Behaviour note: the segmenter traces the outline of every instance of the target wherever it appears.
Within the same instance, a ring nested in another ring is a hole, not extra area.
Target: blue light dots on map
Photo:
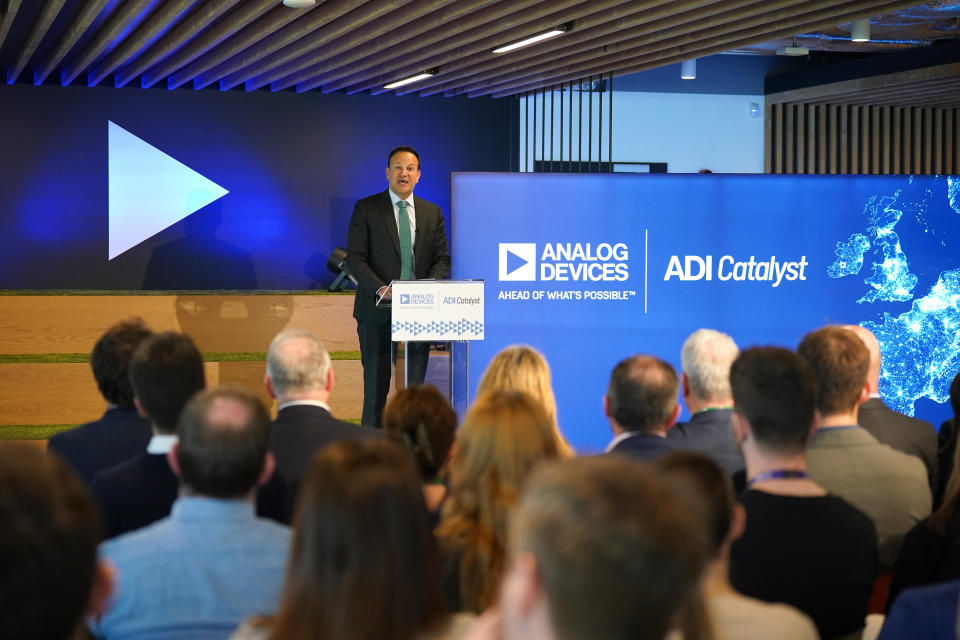
[[[829,266],[827,272],[830,277],[837,278],[849,275],[855,275],[859,273],[862,267],[865,253],[871,246],[869,239],[862,234],[856,233],[851,235],[846,242],[837,242],[835,252],[839,259]]]

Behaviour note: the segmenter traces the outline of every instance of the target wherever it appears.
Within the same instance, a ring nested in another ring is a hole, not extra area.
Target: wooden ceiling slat
[[[442,31],[421,40],[432,44],[405,52],[405,56],[384,62],[376,57],[366,57],[359,61],[337,69],[330,73],[297,84],[297,90],[301,92],[322,86],[324,94],[346,88],[348,93],[379,87],[389,82],[437,66],[442,62],[456,59],[496,45],[525,37],[614,6],[631,4],[631,0],[555,0],[551,2],[539,2],[519,12],[492,21],[477,28],[449,37]]]
[[[309,64],[314,60],[332,55],[326,49],[342,46],[344,41],[351,41],[350,47],[363,46],[384,33],[384,24],[389,24],[391,29],[398,30],[409,21],[416,21],[432,12],[439,12],[447,5],[451,5],[451,0],[422,0],[416,1],[404,0],[391,5],[381,2],[370,4],[300,38],[291,44],[242,67],[238,67],[220,80],[220,89],[225,90],[243,83],[256,76],[307,58]],[[488,3],[492,0],[473,1],[480,5]]]
[[[88,85],[93,86],[97,84],[127,60],[138,53],[153,39],[175,22],[194,4],[194,0],[171,0],[161,5],[132,35],[125,39],[102,61],[91,69],[88,75]]]
[[[61,73],[61,84],[65,86],[69,84],[93,62],[97,59],[114,40],[143,10],[151,4],[151,0],[127,0],[129,1],[119,6],[107,23],[87,45],[78,58],[70,62]]]
[[[422,97],[453,90],[461,94],[481,87],[495,79],[510,74],[519,74],[525,70],[531,74],[545,65],[559,66],[558,61],[577,57],[581,60],[605,56],[621,48],[649,44],[668,37],[675,33],[684,33],[693,29],[700,23],[714,17],[731,21],[741,19],[743,8],[751,6],[769,8],[802,4],[806,0],[781,0],[772,3],[768,0],[728,0],[722,3],[715,3],[705,7],[702,2],[669,3],[651,12],[627,21],[632,28],[616,32],[605,25],[580,33],[578,28],[575,38],[559,37],[553,46],[515,60],[507,67],[488,56],[482,63],[465,69],[458,75],[444,76],[440,81],[422,85],[418,90]]]
[[[240,0],[208,0],[204,6],[198,9],[184,22],[157,42],[135,60],[122,67],[116,74],[116,87],[124,86],[158,61],[171,54],[235,6]]]
[[[829,99],[836,95],[855,93],[877,89],[901,87],[912,83],[923,82],[955,81],[960,74],[960,62],[919,69],[819,85],[793,90],[769,94],[765,99],[771,103],[784,102],[805,102],[823,99]]]
[[[15,19],[21,4],[21,0],[7,0],[7,7],[5,12],[0,17],[0,48],[3,45],[12,24]]]
[[[400,20],[396,14],[386,16],[367,30],[318,47],[292,64],[274,65],[243,79],[247,90],[254,90],[271,83],[303,73],[307,69],[314,71],[304,79],[312,77],[340,62],[343,56],[352,56],[356,59],[377,54],[385,50],[400,46],[403,42],[419,37],[435,28],[447,25],[462,32],[471,21],[479,24],[495,15],[502,15],[510,11],[509,3],[486,0],[464,0],[453,2],[447,0],[443,2],[418,3],[407,7],[410,12],[417,11],[418,15],[408,21]],[[283,89],[296,83],[296,79],[287,82]],[[443,5],[429,10],[429,5]],[[316,60],[323,60],[319,65]]]
[[[75,17],[61,39],[57,43],[53,51],[35,74],[35,83],[42,83],[63,59],[84,34],[110,0],[89,0]]]
[[[224,20],[198,36],[172,55],[144,73],[141,79],[141,87],[149,88],[172,73],[192,62],[272,9],[276,8],[276,0],[259,0],[255,2],[245,0],[242,6],[230,14]]]
[[[7,80],[8,84],[14,83],[31,58],[50,27],[60,12],[66,0],[49,0],[44,5],[42,10],[36,21],[31,28],[25,43],[20,49],[13,65],[7,72]]]
[[[827,25],[839,23],[868,16],[878,11],[902,8],[911,4],[900,0],[889,0],[885,2],[873,0],[859,0],[855,2],[845,2],[819,14],[816,18],[789,19],[761,27],[710,37],[702,33],[689,35],[674,39],[678,44],[664,46],[658,52],[634,57],[619,56],[602,64],[587,65],[584,69],[573,68],[546,75],[538,80],[505,87],[495,92],[484,91],[468,94],[472,96],[483,95],[502,97],[578,79],[590,73],[611,73],[621,75],[656,68],[688,59],[720,53],[750,43],[788,36],[796,32],[822,28]]]
[[[308,15],[312,18],[314,13],[323,10],[320,15],[325,16],[329,14],[334,3],[337,10],[343,9],[343,0],[313,6],[304,10],[294,10],[279,6],[274,2],[271,11],[255,21],[248,24],[239,32],[231,34],[229,38],[220,40],[215,46],[205,51],[203,56],[167,76],[167,85],[169,89],[174,89],[192,80],[201,74],[279,31],[297,19],[306,19]],[[368,0],[356,0],[350,5],[359,6]]]

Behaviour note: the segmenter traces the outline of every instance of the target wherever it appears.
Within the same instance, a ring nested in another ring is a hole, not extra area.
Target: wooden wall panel
[[[191,335],[202,351],[227,352],[266,351],[274,334],[287,327],[305,328],[321,336],[330,351],[359,350],[355,323],[352,317],[353,295],[278,295],[68,296],[45,295],[41,296],[0,296],[0,353],[12,354],[67,353],[87,353],[105,329],[117,321],[132,316],[142,317],[154,331],[177,330]]]
[[[766,149],[765,167],[772,173],[911,174],[953,174],[960,171],[960,109],[947,108],[852,104],[827,104],[822,103],[776,103],[767,108],[767,130],[773,132]]]

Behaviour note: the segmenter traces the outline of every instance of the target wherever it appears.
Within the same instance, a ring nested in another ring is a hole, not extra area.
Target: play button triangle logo
[[[499,243],[498,247],[499,257],[498,273],[500,281],[536,281],[536,243]]]
[[[507,251],[507,275],[511,274],[528,263],[529,261],[519,256],[515,253],[511,251]]]
[[[108,259],[112,259],[230,192],[205,177],[112,122],[108,120],[108,204],[109,232]]]

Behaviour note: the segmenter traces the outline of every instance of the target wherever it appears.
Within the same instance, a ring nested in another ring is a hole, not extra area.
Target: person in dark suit
[[[90,361],[93,374],[100,392],[109,405],[100,419],[52,436],[48,443],[48,450],[57,454],[73,468],[88,487],[97,472],[136,455],[145,449],[152,434],[149,422],[138,414],[134,405],[132,388],[129,381],[128,368],[133,352],[140,343],[151,336],[152,332],[140,318],[132,318],[113,325],[98,339],[92,351]]]
[[[413,196],[413,190],[421,175],[419,155],[412,147],[400,146],[389,152],[386,172],[388,190],[362,199],[355,204],[348,231],[347,250],[347,265],[358,281],[354,307],[364,375],[364,396],[361,424],[379,427],[388,392],[395,350],[391,341],[390,308],[377,306],[377,299],[390,299],[390,284],[393,280],[442,279],[449,275],[450,262],[444,216],[437,205]],[[428,344],[412,342],[407,345],[409,384],[420,384],[424,380],[429,353]]]
[[[140,414],[149,420],[154,432],[145,450],[132,458],[97,473],[90,488],[101,506],[105,519],[106,539],[147,525],[168,515],[178,492],[178,480],[167,462],[167,454],[177,441],[176,426],[181,409],[193,395],[205,388],[202,354],[188,335],[166,331],[145,340],[134,352],[130,365],[130,378],[134,394],[134,402]]]
[[[653,356],[636,355],[622,361],[614,368],[604,400],[604,410],[615,436],[606,449],[607,453],[621,454],[643,461],[652,461],[673,449],[666,439],[667,430],[675,423],[680,411],[677,401],[678,381],[676,373],[670,364]]]
[[[926,467],[932,494],[937,496],[939,483],[938,462],[938,447],[937,432],[932,424],[897,412],[886,406],[879,394],[879,379],[881,368],[881,352],[879,343],[873,333],[864,327],[849,324],[848,328],[858,335],[868,349],[870,360],[867,378],[869,397],[859,408],[858,424],[869,432],[880,442],[905,453],[915,456],[921,460]]]
[[[317,451],[326,445],[336,441],[368,437],[378,437],[382,433],[375,429],[340,421],[332,416],[328,402],[334,387],[334,372],[329,355],[322,342],[310,332],[292,329],[279,333],[271,342],[267,356],[267,369],[264,381],[267,391],[278,402],[278,414],[273,426],[270,441],[270,449],[276,462],[277,470],[286,492],[286,515],[288,520],[301,481]]]
[[[677,424],[667,432],[667,441],[677,449],[698,452],[709,457],[724,469],[731,477],[744,469],[744,459],[736,445],[731,422],[733,401],[729,381],[729,369],[739,352],[737,345],[729,335],[709,329],[700,329],[689,336],[682,347],[681,359],[682,363],[681,384],[682,396],[691,416],[689,422]]]

